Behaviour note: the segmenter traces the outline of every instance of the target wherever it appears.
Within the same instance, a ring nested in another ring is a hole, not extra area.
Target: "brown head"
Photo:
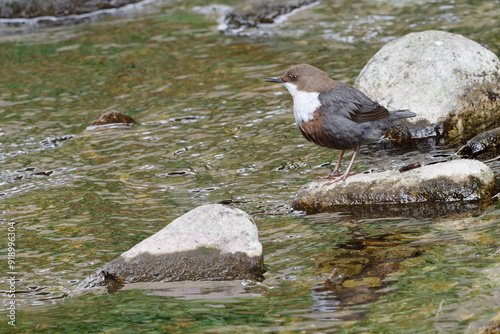
[[[326,73],[315,67],[307,64],[298,64],[300,65],[295,65],[288,69],[282,77],[271,77],[265,78],[266,81],[271,82],[277,82],[285,84],[288,83],[295,85],[299,91],[310,92],[319,92],[319,93],[327,91],[333,88],[337,85],[336,81],[330,79]]]

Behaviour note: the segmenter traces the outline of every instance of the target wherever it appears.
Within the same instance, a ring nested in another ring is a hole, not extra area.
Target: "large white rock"
[[[75,290],[76,292],[84,290],[105,287],[110,292],[114,292],[127,283],[189,281],[196,281],[203,280],[216,281],[246,279],[263,280],[263,261],[262,246],[258,239],[258,231],[256,225],[248,214],[241,210],[217,204],[201,206],[176,219],[160,231],[136,245],[85,279]]]
[[[257,227],[249,215],[241,210],[217,204],[199,206],[173,221],[160,231],[139,243],[120,256],[127,261],[143,253],[148,253],[152,255],[162,255],[170,253],[194,250],[200,247],[214,247],[225,253],[231,253],[242,252],[251,257],[262,255],[262,246],[258,239],[258,231]]]
[[[500,61],[496,55],[485,47],[460,35],[439,31],[425,31],[406,35],[387,44],[376,53],[361,71],[355,83],[356,87],[381,104],[391,109],[409,109],[418,116],[407,120],[414,123],[422,120],[426,120],[433,124],[446,121],[450,113],[459,113],[470,108],[475,108],[479,112],[485,108],[489,110],[488,103],[495,104],[499,94],[498,87],[500,75]],[[475,90],[484,90],[483,96],[474,96],[463,103],[463,95]],[[478,106],[479,102],[487,105]]]

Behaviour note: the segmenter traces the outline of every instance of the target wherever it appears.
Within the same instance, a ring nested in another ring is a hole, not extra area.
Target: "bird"
[[[359,90],[347,84],[333,80],[323,71],[309,64],[299,64],[291,67],[280,77],[265,77],[265,81],[270,82],[281,83],[287,88],[293,99],[293,112],[296,124],[304,137],[309,141],[320,146],[341,151],[334,171],[330,175],[316,178],[330,180],[329,184],[340,181],[345,181],[347,177],[355,174],[351,169],[362,145],[380,139],[384,132],[394,126],[394,121],[416,116],[416,114],[406,109],[391,111],[372,100]],[[341,173],[340,167],[345,151],[351,149],[355,150],[345,173]]]

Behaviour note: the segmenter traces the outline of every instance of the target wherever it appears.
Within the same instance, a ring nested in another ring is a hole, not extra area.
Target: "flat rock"
[[[414,137],[424,137],[442,134],[449,142],[464,141],[483,131],[500,125],[500,60],[496,55],[485,47],[460,35],[441,31],[425,31],[406,35],[387,44],[376,53],[361,71],[355,83],[356,87],[381,104],[393,110],[408,109],[416,113],[417,117],[406,120],[417,125],[410,128]]]
[[[76,290],[81,290],[102,286],[107,287],[109,292],[115,291],[127,283],[152,282],[192,281],[204,280],[214,281],[246,279],[263,280],[263,261],[262,246],[258,239],[258,231],[256,226],[249,215],[242,210],[231,208],[218,204],[200,206],[190,211],[172,222],[160,231],[136,245],[83,281]]]
[[[326,211],[334,211],[341,207],[357,205],[406,204],[412,203],[427,204],[475,201],[488,198],[493,194],[496,188],[496,183],[493,171],[481,161],[463,159],[428,165],[403,172],[392,170],[378,173],[358,174],[347,178],[345,182],[338,182],[330,184],[328,180],[316,180],[302,187],[296,195],[293,201],[293,209],[311,213]]]

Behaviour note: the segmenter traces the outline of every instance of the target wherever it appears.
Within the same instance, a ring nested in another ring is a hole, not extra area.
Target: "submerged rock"
[[[379,173],[359,174],[347,178],[345,182],[338,182],[330,184],[328,180],[319,180],[311,182],[300,189],[293,201],[293,209],[311,213],[326,211],[333,211],[346,206],[361,205],[378,206],[382,204],[390,205],[415,203],[423,205],[441,203],[475,201],[490,198],[496,188],[496,183],[493,171],[480,161],[464,159],[429,165],[409,170],[401,173],[397,169]]]
[[[105,125],[112,124],[122,124],[131,125],[137,122],[130,116],[120,112],[116,111],[111,111],[101,116],[98,120],[91,123],[91,126]]]
[[[30,18],[46,16],[53,16],[57,17],[82,14],[104,9],[117,8],[130,4],[139,2],[143,0],[101,0],[97,1],[93,0],[14,0],[0,0],[0,18]]]
[[[487,131],[476,136],[467,142],[457,153],[458,155],[468,157],[466,158],[485,159],[490,159],[494,158],[500,154],[500,128],[496,128],[491,130]]]
[[[297,0],[284,3],[274,3],[262,2],[250,4],[245,9],[244,11],[227,11],[225,12],[218,29],[230,35],[237,35],[242,33],[245,29],[258,27],[265,24],[275,24],[281,22],[288,16],[299,10],[305,9],[318,3],[318,0]]]
[[[172,222],[163,229],[152,236],[144,240],[106,265],[83,281],[76,290],[92,289],[101,286],[107,287],[108,292],[114,292],[126,283],[151,282],[192,281],[203,280],[225,280],[250,279],[259,281],[263,279],[263,261],[262,246],[258,239],[258,231],[256,226],[249,215],[238,209],[229,208],[219,204],[200,206],[190,211]]]
[[[500,125],[500,60],[496,55],[485,47],[460,35],[439,31],[425,31],[409,34],[387,44],[373,56],[360,73],[355,83],[356,87],[381,104],[390,109],[409,109],[418,115],[408,121],[414,124],[410,129],[414,137],[425,137],[442,134],[448,141],[458,141],[470,138],[481,131]]]

